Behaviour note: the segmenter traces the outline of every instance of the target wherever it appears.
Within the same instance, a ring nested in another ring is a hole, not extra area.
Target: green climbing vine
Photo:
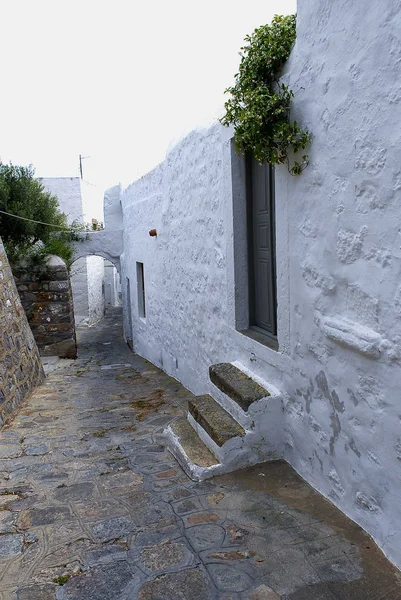
[[[290,105],[295,93],[279,80],[283,65],[288,58],[296,38],[296,15],[283,16],[275,15],[270,25],[265,25],[256,29],[253,33],[245,38],[247,45],[241,48],[239,72],[235,76],[235,85],[224,90],[232,96],[225,103],[226,114],[220,120],[223,125],[234,125],[236,148],[242,153],[252,153],[259,163],[281,164],[286,163],[289,171],[292,175],[299,175],[308,164],[308,155],[304,154],[296,161],[299,150],[305,150],[311,141],[311,135],[308,130],[304,129],[295,121],[290,121]]]

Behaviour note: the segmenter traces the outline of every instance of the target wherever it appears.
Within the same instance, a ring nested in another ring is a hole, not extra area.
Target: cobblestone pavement
[[[0,600],[194,600],[401,600],[400,572],[393,568],[364,532],[311,489],[283,462],[261,465],[200,484],[190,481],[163,445],[162,431],[167,422],[184,413],[189,392],[154,366],[131,353],[120,337],[121,314],[115,310],[95,328],[81,331],[79,360],[53,372],[23,407],[11,425],[0,432]]]

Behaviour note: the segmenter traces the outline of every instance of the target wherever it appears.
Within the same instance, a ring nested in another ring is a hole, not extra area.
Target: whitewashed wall
[[[89,320],[88,282],[87,263],[86,257],[82,257],[73,263],[71,270],[71,283],[73,295],[74,313],[75,321],[76,325],[88,325]]]
[[[401,112],[401,15],[397,1],[368,6],[361,0],[349,4],[339,0],[304,0],[299,2],[297,41],[286,75],[296,93],[295,114],[313,132],[310,167],[298,178],[291,177],[283,167],[276,170],[276,219],[279,352],[270,349],[236,330],[246,326],[247,300],[246,233],[243,161],[232,150],[229,133],[217,125],[208,130],[194,132],[174,148],[162,164],[127,189],[122,196],[124,223],[123,289],[126,338],[131,338],[128,311],[131,315],[133,348],[198,393],[209,392],[208,368],[211,363],[238,360],[285,393],[285,424],[283,432],[283,455],[301,475],[371,533],[392,561],[401,567],[401,437],[400,430],[401,250],[400,223],[401,207],[400,122]],[[145,264],[146,318],[138,315],[136,261]],[[131,307],[127,306],[127,277],[130,283]],[[148,230],[157,228],[158,237],[149,237]]]
[[[83,221],[83,205],[82,200],[80,179],[77,177],[57,177],[53,178],[40,178],[41,182],[47,191],[58,197],[60,210],[66,214],[68,219],[68,223],[70,224],[74,221]]]
[[[121,306],[121,302],[120,298],[121,292],[120,278],[117,269],[110,261],[106,260],[104,262],[104,269],[105,307],[114,307]]]
[[[104,315],[105,304],[104,303],[104,259],[99,256],[86,256],[88,279],[88,296],[89,318],[89,325],[92,325],[101,319]]]
[[[279,172],[276,201],[288,207],[288,261],[290,276],[291,353],[295,369],[288,390],[290,398],[287,407],[286,457],[303,476],[370,532],[394,562],[401,566],[401,482],[400,391],[401,291],[400,264],[401,170],[400,157],[401,131],[398,125],[401,115],[401,15],[399,2],[392,0],[367,6],[362,0],[346,3],[339,0],[299,1],[297,41],[288,70],[290,85],[296,92],[296,116],[313,131],[310,166],[298,180]]]
[[[103,204],[103,194],[101,188],[85,180],[80,180],[81,193],[83,209],[83,221],[91,223],[93,218],[102,222],[104,221]]]

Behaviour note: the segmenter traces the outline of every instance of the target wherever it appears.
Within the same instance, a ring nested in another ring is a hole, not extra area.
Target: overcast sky
[[[84,160],[84,177],[102,189],[120,182],[125,186],[152,168],[164,158],[167,148],[195,127],[209,124],[223,114],[224,89],[231,84],[239,63],[239,51],[245,35],[258,26],[269,22],[275,13],[288,14],[296,11],[296,0],[204,0],[196,3],[190,0],[149,0],[143,3],[132,0],[2,0],[0,15],[1,85],[0,104],[0,160],[17,164],[34,164],[38,176],[78,176],[78,154],[92,157]]]

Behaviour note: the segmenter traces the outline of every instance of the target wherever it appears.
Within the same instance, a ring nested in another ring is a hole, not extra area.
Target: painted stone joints
[[[37,347],[18,294],[14,280],[3,245],[0,238],[0,379],[0,428],[22,402],[44,379],[44,375]]]

